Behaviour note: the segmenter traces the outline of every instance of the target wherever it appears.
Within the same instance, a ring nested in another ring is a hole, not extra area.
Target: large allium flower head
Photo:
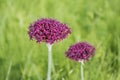
[[[66,56],[67,57],[73,60],[80,62],[85,60],[89,60],[90,57],[94,55],[95,49],[93,46],[86,42],[81,42],[77,43],[73,45],[70,46],[68,50],[68,52],[67,50],[65,54]]]
[[[34,39],[35,40],[38,42],[45,42],[51,44],[55,43],[54,42],[62,40],[68,36],[68,34],[72,33],[71,32],[70,28],[67,28],[69,27],[65,24],[59,22],[59,21],[49,18],[42,18],[44,19],[40,19],[32,23],[29,27],[29,31],[28,32],[30,39]]]

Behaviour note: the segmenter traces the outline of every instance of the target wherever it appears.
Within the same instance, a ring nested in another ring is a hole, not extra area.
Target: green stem
[[[48,69],[47,76],[47,80],[51,80],[51,71],[52,59],[52,45],[50,44],[46,44],[48,49]]]
[[[84,80],[84,76],[83,69],[83,64],[84,64],[82,60],[81,63],[81,68],[80,66],[81,70],[81,80]]]

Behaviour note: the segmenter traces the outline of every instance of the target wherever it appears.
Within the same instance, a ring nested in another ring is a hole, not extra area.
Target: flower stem
[[[48,49],[48,69],[47,76],[47,80],[51,80],[51,71],[52,59],[52,45],[50,44],[46,44]]]
[[[84,80],[84,75],[83,70],[83,66],[84,64],[82,60],[81,63],[81,67],[80,65],[81,71],[81,80]]]

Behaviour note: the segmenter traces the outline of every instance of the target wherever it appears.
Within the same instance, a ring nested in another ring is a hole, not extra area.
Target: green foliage
[[[96,48],[96,52],[93,58],[92,58],[87,62],[85,62],[84,69],[85,80],[120,80],[120,25],[120,0],[65,0],[12,0],[0,0],[0,80],[44,80],[46,79],[47,67],[47,48],[45,44],[45,43],[40,44],[36,44],[36,42],[34,41],[30,41],[27,33],[28,29],[28,26],[35,20],[39,18],[43,18],[45,17],[50,18],[54,18],[60,21],[68,24],[72,30],[72,33],[68,38],[53,45],[53,57],[52,76],[52,80],[80,80],[80,75],[79,71],[80,67],[80,63],[74,62],[66,58],[64,54],[65,50],[67,50],[69,46],[70,45],[78,41],[88,41],[88,42],[93,44]]]

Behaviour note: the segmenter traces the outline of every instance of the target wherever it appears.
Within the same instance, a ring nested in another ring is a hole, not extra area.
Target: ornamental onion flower
[[[67,57],[72,60],[76,61],[81,62],[81,80],[84,80],[83,71],[83,63],[86,59],[87,62],[91,56],[92,57],[94,54],[95,50],[94,46],[93,46],[86,42],[79,42],[75,44],[70,46],[68,50],[68,51],[65,52],[66,57]]]
[[[42,18],[44,19],[40,19],[34,22],[29,26],[29,30],[28,32],[30,39],[34,40],[39,43],[44,42],[46,43],[48,50],[48,67],[47,80],[51,80],[51,70],[52,56],[51,57],[52,51],[52,44],[54,44],[54,43],[62,40],[66,38],[71,32],[70,28],[65,24],[62,23],[56,20],[49,18]]]
[[[73,45],[71,45],[69,49],[68,48],[68,52],[67,50],[65,54],[67,55],[65,56],[71,59],[79,62],[80,61],[85,60],[89,60],[90,57],[94,55],[95,48],[91,45],[86,42],[81,42],[77,43]]]
[[[52,44],[58,41],[62,40],[68,36],[68,34],[72,33],[71,32],[69,27],[68,29],[68,26],[65,24],[59,22],[59,21],[53,19],[47,18],[49,19],[45,18],[44,19],[40,19],[36,21],[32,24],[30,25],[28,33],[31,40],[32,39],[33,39],[37,41],[38,42],[45,42],[51,44]]]

